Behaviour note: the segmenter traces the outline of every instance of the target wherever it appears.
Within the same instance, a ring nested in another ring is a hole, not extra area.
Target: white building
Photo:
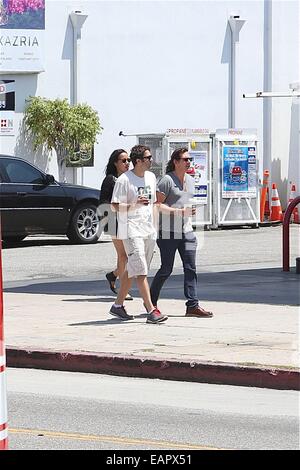
[[[260,171],[268,168],[271,172],[271,180],[277,183],[282,201],[286,200],[290,182],[296,183],[298,194],[300,183],[299,156],[299,98],[279,98],[245,99],[241,95],[261,91],[277,91],[288,92],[291,83],[299,82],[299,0],[263,0],[221,1],[213,0],[183,1],[139,0],[135,1],[93,0],[46,0],[46,24],[44,42],[44,72],[38,73],[1,73],[1,80],[15,80],[15,135],[0,134],[0,152],[22,156],[36,163],[43,169],[57,176],[56,160],[53,155],[50,161],[38,154],[34,156],[19,132],[26,99],[30,94],[49,98],[66,97],[72,102],[74,98],[74,53],[73,26],[69,15],[77,10],[88,16],[81,27],[81,36],[78,40],[78,100],[89,104],[98,111],[104,129],[95,148],[95,167],[77,171],[77,181],[86,185],[99,187],[104,175],[104,169],[111,151],[115,148],[129,149],[136,141],[134,137],[118,137],[120,129],[129,134],[148,133],[164,133],[167,128],[208,128],[213,131],[218,128],[258,128]],[[232,60],[232,34],[228,19],[235,16],[244,20],[235,44],[235,103],[231,109],[232,91],[232,79],[230,71]],[[73,169],[68,169],[68,180],[74,180]],[[5,48],[2,38],[0,45],[0,55]]]

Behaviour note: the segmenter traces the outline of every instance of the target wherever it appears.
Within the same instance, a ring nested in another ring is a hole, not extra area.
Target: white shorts
[[[156,242],[157,241],[149,238],[135,238],[123,240],[124,249],[127,255],[127,269],[129,278],[135,277],[141,275],[147,275],[153,255],[154,250]]]

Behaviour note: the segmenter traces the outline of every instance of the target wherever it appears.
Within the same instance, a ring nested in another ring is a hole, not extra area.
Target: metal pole
[[[77,105],[80,99],[80,47],[81,33],[81,29],[88,16],[89,15],[85,15],[80,11],[75,11],[70,14],[70,18],[73,26],[73,79],[72,102],[72,106]],[[85,169],[81,168],[81,183],[83,186],[84,174],[84,170]],[[77,181],[77,170],[78,169],[74,168],[74,176],[75,184]]]
[[[243,98],[265,98],[284,97],[298,97],[300,96],[300,92],[298,91],[293,91],[291,92],[259,92],[253,93],[243,94]]]
[[[3,305],[3,291],[2,268],[2,245],[1,222],[1,213],[0,216],[0,450],[8,450],[8,441],[7,418],[7,410],[6,387],[6,362],[5,358],[4,335],[4,329],[3,324],[4,320]]]
[[[283,243],[282,247],[283,253],[283,271],[286,272],[290,271],[290,253],[289,230],[289,225],[291,216],[294,209],[300,202],[300,196],[298,196],[289,204],[285,212],[284,218],[283,221]]]
[[[229,128],[235,128],[236,122],[236,46],[239,41],[239,33],[245,22],[245,20],[241,19],[239,15],[231,15],[228,21],[231,29],[231,52],[230,75],[231,84],[230,88],[231,92],[230,93],[229,118]]]
[[[235,107],[236,99],[235,95],[236,91],[236,44],[233,31],[231,31],[231,69],[230,73],[231,79],[231,86],[230,107],[230,114],[229,127],[234,129],[235,125]]]

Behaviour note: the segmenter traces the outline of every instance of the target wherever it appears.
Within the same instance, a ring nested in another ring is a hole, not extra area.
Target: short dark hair
[[[184,153],[188,152],[188,148],[182,147],[184,148],[179,148],[174,150],[167,164],[166,169],[166,173],[168,173],[174,171],[175,167],[174,160],[179,160]]]
[[[137,159],[141,159],[142,161],[145,152],[148,151],[150,151],[150,149],[148,146],[142,145],[137,145],[131,148],[130,157],[131,161],[135,167]]]

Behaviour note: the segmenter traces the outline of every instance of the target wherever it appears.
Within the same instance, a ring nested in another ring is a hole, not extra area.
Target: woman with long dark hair
[[[125,250],[124,251],[123,241],[117,238],[117,224],[116,213],[111,211],[110,204],[115,184],[118,177],[129,169],[130,160],[127,152],[123,149],[116,149],[111,153],[105,172],[106,176],[102,183],[100,197],[100,206],[105,204],[105,211],[107,215],[107,220],[108,222],[104,231],[110,235],[111,235],[112,239],[117,255],[117,266],[115,270],[106,274],[106,278],[112,291],[117,295],[117,291],[115,285],[116,279],[121,277],[125,269],[127,258]],[[132,300],[133,298],[129,292],[125,300]]]

